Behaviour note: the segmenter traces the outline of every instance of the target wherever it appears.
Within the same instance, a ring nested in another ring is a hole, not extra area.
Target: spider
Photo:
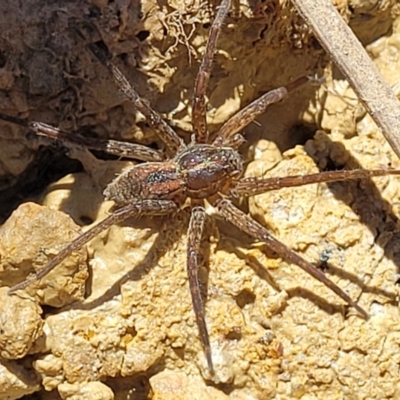
[[[190,208],[190,217],[187,235],[187,273],[194,312],[208,368],[211,374],[215,372],[198,277],[198,261],[201,240],[207,216],[206,203],[212,206],[219,215],[256,240],[264,243],[279,256],[296,265],[321,282],[367,319],[369,314],[320,270],[279,241],[264,227],[234,205],[229,198],[250,197],[270,190],[316,183],[352,179],[360,179],[393,174],[400,174],[399,170],[361,170],[333,171],[301,176],[290,176],[279,178],[243,178],[243,159],[238,151],[245,138],[239,133],[270,105],[283,99],[292,91],[309,82],[319,83],[318,79],[303,76],[285,86],[269,91],[235,114],[223,125],[214,137],[209,134],[206,121],[206,92],[217,42],[223,22],[230,8],[231,0],[222,0],[215,18],[211,26],[206,48],[195,83],[192,111],[193,132],[190,143],[186,144],[176,133],[138,94],[118,68],[96,44],[89,44],[88,48],[110,72],[118,87],[142,114],[164,144],[168,157],[164,157],[160,152],[141,145],[110,140],[96,140],[81,137],[40,122],[28,122],[19,118],[0,114],[0,119],[28,127],[37,134],[70,142],[93,149],[101,149],[116,155],[145,161],[123,172],[108,185],[104,191],[105,199],[115,201],[115,210],[106,218],[71,242],[42,269],[22,282],[9,289],[9,295],[25,288],[31,283],[44,277],[74,251],[78,250],[102,231],[131,217],[172,215],[186,208]]]

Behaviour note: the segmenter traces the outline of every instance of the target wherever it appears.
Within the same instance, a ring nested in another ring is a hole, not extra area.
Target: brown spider
[[[309,175],[278,178],[242,178],[243,162],[238,150],[244,139],[240,132],[271,104],[280,101],[290,92],[313,79],[304,76],[287,85],[268,92],[237,113],[224,124],[212,142],[207,128],[205,93],[209,79],[218,36],[230,6],[230,0],[223,0],[211,27],[208,42],[196,80],[194,92],[192,117],[193,133],[191,142],[187,145],[162,118],[143,101],[121,72],[104,54],[99,48],[92,44],[88,46],[94,55],[108,68],[119,88],[143,115],[165,145],[170,158],[166,161],[159,152],[140,145],[109,140],[96,140],[80,137],[39,122],[28,122],[18,118],[0,114],[0,119],[32,128],[37,134],[68,141],[94,149],[101,149],[116,155],[146,161],[122,173],[108,185],[104,192],[106,199],[114,201],[117,207],[113,213],[69,244],[40,271],[10,289],[8,293],[14,293],[46,275],[74,251],[79,249],[102,231],[130,217],[170,215],[190,206],[191,214],[187,237],[187,268],[193,307],[209,370],[214,372],[211,350],[198,278],[198,258],[201,240],[207,215],[204,206],[207,201],[220,215],[253,238],[264,243],[281,257],[296,265],[321,282],[366,318],[369,314],[319,270],[272,236],[267,229],[233,205],[229,198],[253,196],[271,190],[314,183],[367,178],[392,174],[400,174],[398,170],[359,170],[325,172]]]

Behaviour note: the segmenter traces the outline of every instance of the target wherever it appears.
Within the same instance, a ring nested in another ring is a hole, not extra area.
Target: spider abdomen
[[[135,200],[150,199],[166,199],[168,200],[181,198],[184,191],[185,183],[180,174],[178,166],[174,162],[162,163],[155,162],[137,165],[123,172],[108,185],[104,192],[106,199],[115,201],[117,205],[122,206],[134,202]]]

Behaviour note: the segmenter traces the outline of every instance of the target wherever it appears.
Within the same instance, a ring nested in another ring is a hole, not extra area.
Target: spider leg
[[[46,266],[24,281],[10,288],[7,294],[12,294],[18,290],[23,289],[30,285],[31,283],[40,279],[45,276],[74,251],[78,250],[93,238],[113,224],[120,223],[130,217],[139,217],[143,215],[161,216],[162,215],[170,214],[178,210],[177,206],[173,201],[167,200],[143,200],[130,204],[115,211],[101,222],[97,224],[87,231],[79,236],[58,253]]]
[[[229,139],[229,138],[243,129],[259,115],[265,112],[266,108],[270,105],[279,102],[295,89],[309,82],[317,84],[320,84],[324,81],[319,78],[303,76],[288,84],[272,90],[266,93],[235,114],[223,125],[218,133],[218,135],[214,141],[213,145],[218,146],[225,146]]]
[[[183,149],[185,145],[181,138],[176,133],[162,118],[159,114],[155,111],[144,101],[141,98],[117,66],[112,63],[107,56],[99,47],[92,43],[88,43],[87,47],[98,60],[105,66],[106,66],[112,75],[118,87],[140,112],[145,116],[148,123],[173,154],[177,153],[179,149]]]
[[[300,186],[315,183],[330,182],[354,179],[367,179],[373,177],[392,175],[400,175],[400,170],[391,169],[371,170],[356,169],[354,170],[328,171],[307,175],[300,175],[284,177],[261,178],[251,177],[242,179],[235,183],[233,187],[230,189],[230,193],[233,197],[258,195],[268,191],[282,188]]]
[[[290,262],[296,265],[313,277],[322,283],[336,294],[348,304],[354,308],[367,319],[369,318],[368,313],[354,301],[339,287],[327,277],[318,269],[313,265],[305,260],[285,245],[272,236],[267,229],[247,215],[235,207],[229,200],[221,199],[215,205],[220,214],[227,220],[244,232],[256,239],[266,243],[270,249],[277,253],[281,257]]]
[[[194,92],[192,107],[192,124],[197,143],[208,143],[208,132],[206,118],[205,95],[210,76],[215,49],[222,24],[229,10],[231,2],[230,0],[222,0],[219,9],[210,29],[210,31],[204,55],[196,78]]]
[[[208,365],[209,370],[211,374],[214,372],[214,368],[211,355],[211,350],[208,331],[206,325],[204,307],[200,291],[200,285],[198,279],[198,267],[197,258],[200,251],[200,245],[206,217],[205,208],[197,206],[192,209],[187,236],[188,237],[187,252],[187,268],[190,290],[194,312],[195,312],[196,320]]]
[[[162,155],[157,151],[149,148],[145,146],[133,143],[111,140],[84,137],[78,134],[68,132],[44,123],[32,121],[30,122],[26,120],[0,113],[0,119],[9,122],[32,129],[38,136],[43,136],[62,141],[68,146],[69,143],[77,146],[101,151],[121,157],[125,157],[142,161],[162,161],[163,159]]]

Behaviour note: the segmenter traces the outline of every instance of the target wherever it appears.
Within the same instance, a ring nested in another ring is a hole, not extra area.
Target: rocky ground
[[[131,220],[102,233],[45,278],[18,295],[8,296],[6,289],[41,267],[77,235],[108,215],[113,203],[104,202],[102,192],[109,181],[131,162],[76,148],[66,148],[11,124],[0,124],[0,215],[5,222],[0,230],[0,399],[269,399],[389,399],[399,397],[400,330],[398,304],[400,178],[393,176],[371,180],[314,185],[274,191],[254,197],[240,205],[295,251],[320,268],[372,315],[367,322],[314,279],[270,252],[262,243],[255,243],[218,218],[208,219],[202,246],[200,278],[207,295],[206,313],[216,370],[212,378],[207,370],[190,299],[186,270],[186,233],[189,215],[184,212],[173,218]],[[168,120],[187,142],[190,138],[190,113],[194,82],[216,4],[197,1],[108,0],[46,2],[29,0],[17,7],[11,0],[0,3],[0,112],[48,123],[89,136],[129,140],[160,148],[159,142],[144,120],[118,91],[107,72],[87,51],[73,29],[78,26],[90,41],[103,40],[137,91]],[[237,111],[268,90],[308,73],[326,77],[322,87],[305,86],[265,113],[245,130],[248,142],[243,149],[247,176],[284,176],[344,168],[400,168],[400,163],[350,88],[287,1],[252,2],[243,0],[234,4],[221,34],[208,93],[208,121],[212,132]],[[377,1],[335,1],[337,8],[361,40],[388,83],[400,93],[400,10],[395,0]]]

